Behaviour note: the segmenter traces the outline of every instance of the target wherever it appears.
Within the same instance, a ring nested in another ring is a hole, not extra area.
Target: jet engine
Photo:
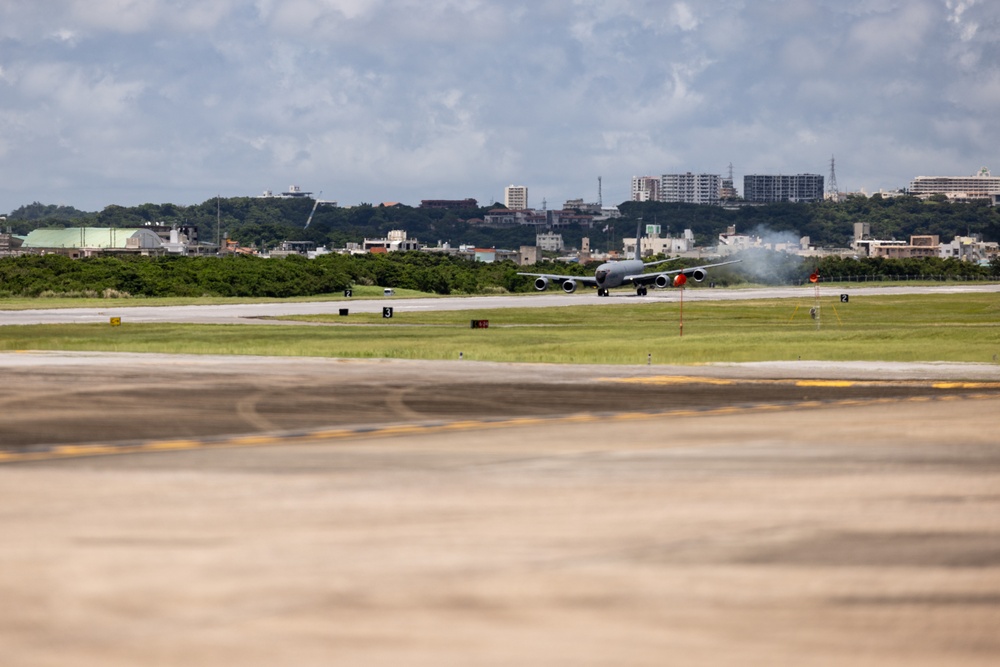
[[[544,277],[538,277],[534,282],[534,287],[539,291],[544,291],[548,288],[549,280]]]
[[[577,285],[576,281],[571,280],[567,280],[562,283],[562,288],[568,295],[576,291]]]
[[[666,275],[658,275],[655,280],[656,287],[660,288],[664,288],[668,287],[673,283],[670,277]]]
[[[698,269],[686,274],[689,278],[697,282],[701,282],[705,279],[706,275],[706,271],[702,269]]]

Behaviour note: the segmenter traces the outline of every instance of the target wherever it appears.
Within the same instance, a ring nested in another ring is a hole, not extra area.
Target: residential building
[[[738,192],[734,184],[734,181],[730,173],[730,177],[722,179],[719,192],[719,198],[724,201],[730,201],[737,200],[739,197]]]
[[[271,190],[266,190],[257,198],[291,198],[295,199],[300,198],[310,198],[313,193],[304,191],[297,185],[290,185],[288,191],[274,195]]]
[[[409,239],[405,230],[390,230],[386,238],[380,239],[371,239],[365,238],[363,244],[364,251],[369,252],[388,252],[418,250],[420,249],[420,245],[417,239]]]
[[[426,209],[466,210],[478,208],[478,202],[474,197],[461,200],[421,200],[419,208]]]
[[[508,209],[515,210],[522,210],[528,208],[528,186],[517,186],[512,184],[504,188],[504,204]]]
[[[546,226],[548,223],[548,217],[545,211],[540,212],[530,209],[521,209],[517,210],[505,209],[494,209],[485,214],[483,220],[483,226],[497,228],[510,227],[518,225],[523,225]]]
[[[546,211],[548,225],[552,227],[564,227],[575,224],[587,228],[592,227],[594,222],[595,216],[590,214],[578,213],[574,210],[565,210],[554,211]]]
[[[693,231],[687,228],[681,237],[661,236],[661,225],[647,225],[645,232],[640,242],[640,257],[650,257],[658,254],[671,255],[686,253],[695,249],[695,241]],[[636,242],[634,237],[625,237],[623,241],[623,256],[630,258],[634,257]]]
[[[564,249],[564,243],[562,235],[554,232],[547,232],[545,233],[540,233],[536,235],[536,243],[537,247],[544,251],[559,252]]]
[[[582,198],[578,199],[567,200],[563,207],[563,211],[578,211],[583,214],[598,216],[602,215],[602,206],[598,203],[586,203]]]
[[[909,194],[922,198],[926,198],[932,195],[942,195],[954,200],[985,199],[995,201],[1000,192],[1000,177],[992,177],[989,168],[984,167],[974,176],[918,176],[910,183]]]
[[[0,257],[10,256],[16,254],[20,254],[20,251],[23,239],[16,237],[8,231],[9,232],[0,233]]]
[[[949,258],[978,263],[988,263],[1000,255],[1000,245],[996,242],[984,242],[981,235],[955,237],[950,244],[939,245],[939,256],[943,258]]]
[[[816,174],[776,175],[749,174],[744,176],[744,201],[759,203],[822,201],[824,196],[824,176]]]
[[[537,264],[539,257],[539,248],[536,246],[521,246],[517,263],[522,266]]]
[[[652,176],[633,176],[631,188],[631,200],[640,202],[651,201],[659,201],[660,178]]]
[[[659,194],[658,201],[700,204],[718,204],[720,198],[721,176],[713,174],[695,174],[688,172],[681,174],[665,174],[660,177]]]
[[[854,246],[857,250],[869,257],[878,257],[899,259],[904,258],[933,257],[939,256],[940,243],[938,235],[915,235],[910,237],[909,243],[904,241],[888,240],[860,239],[855,241]]]

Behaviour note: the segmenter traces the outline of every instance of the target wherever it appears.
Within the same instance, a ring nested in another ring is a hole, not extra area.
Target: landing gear
[[[636,294],[641,297],[647,295],[647,288],[643,286],[637,287]]]
[[[602,288],[598,288],[597,296],[601,297],[605,297],[609,296],[609,291],[606,289]]]

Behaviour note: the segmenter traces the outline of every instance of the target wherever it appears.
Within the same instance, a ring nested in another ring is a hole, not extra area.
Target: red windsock
[[[686,284],[687,280],[686,276],[682,273],[676,275],[672,284],[676,287],[681,287]]]
[[[816,271],[811,274],[809,278],[810,282],[814,283],[818,282],[820,277],[818,271]]]

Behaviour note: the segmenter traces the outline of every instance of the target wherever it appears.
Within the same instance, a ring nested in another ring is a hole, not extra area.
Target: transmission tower
[[[598,178],[598,206],[603,209],[602,188],[602,178],[600,175]]]
[[[835,160],[834,156],[831,156],[829,182],[827,188],[827,193],[829,198],[836,202],[838,202],[840,198],[839,188],[838,188],[835,171]]]

